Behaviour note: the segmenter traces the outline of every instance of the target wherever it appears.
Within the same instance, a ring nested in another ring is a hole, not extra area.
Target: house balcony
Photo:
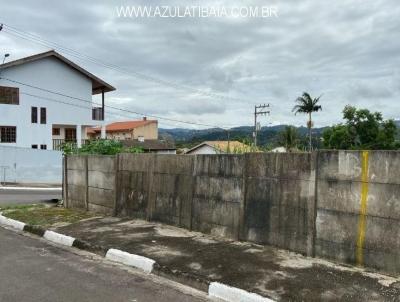
[[[74,145],[77,146],[77,140],[75,139],[53,139],[53,150],[63,151],[62,150],[62,148],[64,144],[69,143]],[[88,143],[89,141],[89,139],[82,139],[81,141],[81,145],[84,145]]]

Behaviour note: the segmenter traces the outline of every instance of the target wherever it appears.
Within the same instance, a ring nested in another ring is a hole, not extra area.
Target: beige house
[[[106,125],[106,139],[125,140],[158,140],[158,124],[157,120],[147,120],[145,117],[141,120],[137,120],[121,122],[116,122]],[[101,134],[101,130],[100,126],[95,128],[89,129],[87,133],[90,138],[100,138]]]

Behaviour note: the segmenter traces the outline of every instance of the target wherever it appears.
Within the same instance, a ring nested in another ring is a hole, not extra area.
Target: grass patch
[[[30,225],[39,226],[46,228],[54,225],[69,224],[74,223],[87,218],[95,217],[95,215],[91,213],[85,211],[73,209],[67,209],[62,207],[54,206],[50,206],[42,204],[34,204],[30,205],[23,205],[3,207],[2,206],[1,210],[6,217],[20,221]]]

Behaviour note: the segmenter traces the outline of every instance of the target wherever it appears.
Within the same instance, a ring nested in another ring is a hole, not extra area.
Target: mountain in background
[[[179,145],[193,145],[205,141],[224,140],[228,140],[228,131],[218,128],[213,128],[201,130],[197,130],[182,128],[165,129],[161,128],[159,130],[159,136],[167,140],[174,140]],[[262,127],[258,134],[258,141],[259,145],[276,145],[280,133],[287,125],[277,125],[275,126]],[[247,126],[242,126],[229,129],[229,136],[230,140],[252,140],[252,134],[255,127]],[[307,127],[296,127],[301,136],[306,136],[308,132]],[[322,132],[326,127],[318,128],[313,129],[313,133],[316,137],[320,136]]]
[[[228,140],[228,131],[218,128],[212,128],[201,130],[197,130],[182,128],[164,129],[160,127],[159,132],[160,137],[167,140],[174,140],[178,146],[193,146],[203,141]],[[258,145],[278,146],[279,133],[288,125],[277,125],[275,126],[270,126],[262,127],[258,134]],[[242,126],[240,127],[231,128],[229,132],[230,140],[246,140],[251,141],[252,139],[253,127],[249,126]],[[322,127],[320,128],[313,128],[313,134],[316,139],[321,136],[323,131],[329,127]],[[301,136],[306,137],[308,133],[308,129],[302,126],[300,127],[296,127]],[[398,128],[400,128],[400,120],[396,120],[395,122]]]

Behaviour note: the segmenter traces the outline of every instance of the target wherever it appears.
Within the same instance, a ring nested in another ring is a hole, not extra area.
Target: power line
[[[46,47],[60,49],[65,53],[82,60],[88,61],[94,64],[120,72],[125,74],[132,75],[137,78],[177,89],[190,91],[204,96],[227,100],[244,101],[243,99],[232,97],[225,96],[211,92],[209,92],[194,88],[184,85],[175,83],[144,74],[134,71],[127,70],[116,65],[108,63],[93,57],[87,55],[77,51],[73,49],[54,42],[52,42],[41,37],[30,33],[7,24],[3,23],[3,32],[16,36],[20,38],[34,42]]]
[[[146,116],[158,119],[163,120],[174,122],[194,125],[201,126],[217,128],[225,129],[229,127],[202,123],[186,121],[175,119],[163,117],[157,115],[147,114],[131,110],[120,108],[113,106],[109,105],[105,105],[106,108],[117,110],[129,113],[142,116]],[[80,98],[72,96],[59,92],[53,91],[48,89],[25,83],[4,77],[0,78],[10,82],[28,87],[49,93],[68,98],[91,104],[94,104],[100,106],[103,105],[93,101]],[[62,102],[71,105],[75,105],[75,104],[64,102]],[[92,108],[90,107],[83,107],[86,108]],[[35,96],[34,94],[30,96]],[[55,101],[59,101],[54,99],[53,99]],[[30,94],[24,93],[28,95]]]

